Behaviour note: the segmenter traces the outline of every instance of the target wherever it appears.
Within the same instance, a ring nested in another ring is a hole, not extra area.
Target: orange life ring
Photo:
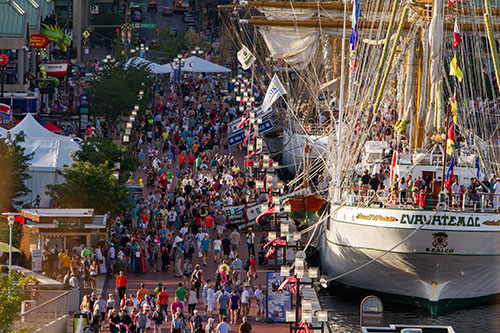
[[[397,198],[398,198],[395,192],[391,191],[387,199],[387,204],[393,206],[391,205],[396,205],[397,203]]]
[[[326,128],[326,132],[327,134],[331,134],[332,132],[331,125],[328,125]]]

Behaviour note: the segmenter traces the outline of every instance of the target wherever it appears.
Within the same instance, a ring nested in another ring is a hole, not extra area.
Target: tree
[[[144,108],[147,102],[147,98],[143,98],[142,100],[138,100],[138,93],[142,89],[147,97],[148,89],[152,83],[150,72],[145,66],[129,66],[125,68],[124,64],[117,64],[111,68],[107,74],[101,75],[99,80],[92,82],[88,90],[90,106],[90,112],[96,116],[104,116],[108,124],[110,124],[124,114],[130,112],[136,104]]]
[[[120,180],[122,183],[126,181],[131,172],[134,172],[140,165],[140,161],[136,156],[132,156],[129,147],[120,147],[113,143],[110,139],[104,138],[90,138],[80,144],[80,149],[75,154],[76,161],[85,162],[89,162],[94,165],[98,165],[108,163],[108,166],[114,168],[115,163],[120,163]]]
[[[15,332],[19,332],[22,330],[13,331],[12,328],[14,322],[19,316],[22,301],[26,300],[29,296],[29,292],[27,286],[33,279],[31,276],[23,276],[16,272],[13,271],[8,274],[0,274],[0,333]]]
[[[178,54],[182,54],[186,49],[186,44],[183,34],[170,35],[170,31],[168,26],[162,26],[159,30],[159,34],[158,39],[161,45],[157,48],[161,53],[165,54],[167,62],[172,61]]]
[[[75,161],[71,166],[67,166],[57,172],[64,177],[66,183],[50,185],[47,186],[48,190],[46,193],[52,198],[56,207],[65,208],[93,208],[96,214],[104,214],[109,211],[114,216],[124,211],[127,207],[129,197],[126,187],[115,178],[108,162],[94,165],[89,161]]]
[[[25,153],[25,149],[20,146],[19,143],[24,141],[24,134],[17,134],[14,138],[0,139],[0,209],[3,211],[8,210],[12,210],[13,206],[23,204],[19,200],[20,198],[29,194],[30,192],[29,188],[25,185],[25,181],[31,177],[28,172],[29,162],[32,158],[32,154],[26,155]]]

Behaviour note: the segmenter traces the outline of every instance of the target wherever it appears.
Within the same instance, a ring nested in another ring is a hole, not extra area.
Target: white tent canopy
[[[6,137],[8,132],[7,130],[1,127],[0,128],[0,138],[2,137]]]
[[[164,67],[161,65],[151,61],[144,59],[140,57],[133,57],[135,58],[130,58],[125,64],[125,68],[127,68],[130,66],[141,66],[145,65],[152,73],[157,74],[162,74],[166,73]]]
[[[61,184],[64,180],[61,176],[56,174],[56,169],[61,169],[66,165],[71,165],[72,161],[71,157],[71,153],[80,149],[79,145],[70,137],[55,134],[46,129],[35,120],[30,113],[17,125],[8,131],[13,136],[22,132],[25,134],[25,141],[19,143],[25,150],[25,154],[29,154],[33,153],[33,157],[29,163],[29,173],[32,178],[26,181],[26,185],[31,191],[30,196],[20,199],[26,203],[32,203],[38,194],[41,198],[41,207],[48,207],[50,203],[50,198],[45,193],[47,184]]]
[[[222,66],[216,64],[205,60],[195,56],[192,56],[185,59],[185,62],[181,70],[182,72],[205,73],[216,73],[231,72],[231,70]],[[161,66],[165,73],[170,73],[174,72],[174,70],[178,69],[178,64],[172,62]]]
[[[13,137],[23,131],[27,139],[34,138],[55,139],[71,141],[70,137],[59,135],[52,132],[48,130],[41,125],[35,120],[31,114],[27,114],[23,120],[18,124],[14,127],[8,131]]]

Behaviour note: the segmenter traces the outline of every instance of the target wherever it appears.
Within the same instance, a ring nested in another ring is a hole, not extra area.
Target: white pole
[[[14,218],[13,216],[9,216],[8,218],[9,230],[9,273],[11,272],[12,266],[12,230],[14,222]]]
[[[334,199],[339,202],[340,199],[340,189],[341,157],[342,130],[343,124],[344,105],[344,101],[345,61],[345,47],[346,31],[347,9],[347,0],[344,0],[344,17],[343,28],[342,45],[341,72],[340,92],[339,111],[339,117],[337,131],[337,154],[335,182]]]

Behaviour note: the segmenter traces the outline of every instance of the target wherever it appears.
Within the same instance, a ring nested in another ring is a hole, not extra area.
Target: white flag
[[[264,99],[262,104],[262,108],[263,112],[266,112],[278,98],[286,94],[288,94],[287,93],[279,79],[277,75],[275,74],[268,88]]]
[[[245,70],[246,70],[252,66],[256,60],[255,57],[245,45],[242,45],[242,49],[237,53],[237,57],[244,71]]]

